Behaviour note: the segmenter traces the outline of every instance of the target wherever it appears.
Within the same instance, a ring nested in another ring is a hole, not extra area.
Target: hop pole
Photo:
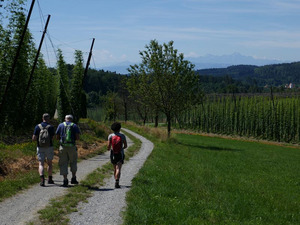
[[[87,74],[91,58],[92,54],[93,45],[94,45],[95,38],[93,38],[89,54],[85,69],[83,78],[82,83],[82,88],[84,88],[85,81]]]
[[[28,94],[31,83],[33,76],[37,63],[39,56],[42,45],[47,29],[49,21],[51,16],[49,14],[48,16],[43,33],[39,46],[34,62],[33,67],[31,71],[30,77],[26,88],[25,94],[23,98],[23,105],[22,103],[23,107],[24,107],[27,95]]]

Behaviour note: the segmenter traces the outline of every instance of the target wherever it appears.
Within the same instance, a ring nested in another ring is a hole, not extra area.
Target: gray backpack
[[[48,129],[50,126],[51,125],[47,125],[46,127],[43,127],[41,124],[37,125],[39,126],[40,130],[38,142],[39,142],[39,146],[42,147],[49,147],[50,145],[50,138],[51,140],[50,135]]]

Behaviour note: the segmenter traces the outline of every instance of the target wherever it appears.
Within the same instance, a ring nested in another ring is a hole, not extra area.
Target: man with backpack
[[[121,124],[117,122],[116,122],[111,125],[111,129],[115,132],[114,133],[110,134],[108,138],[108,145],[107,150],[111,150],[110,155],[111,163],[113,164],[114,168],[115,188],[120,188],[119,181],[121,173],[122,164],[124,163],[125,154],[124,153],[124,149],[127,148],[127,144],[126,137],[125,135],[120,133],[121,128]]]
[[[33,141],[37,141],[37,155],[39,163],[39,169],[38,169],[40,176],[41,180],[40,182],[40,186],[45,186],[44,167],[44,163],[46,158],[47,158],[48,170],[47,168],[48,174],[48,184],[54,184],[54,182],[52,178],[52,162],[54,155],[54,150],[52,140],[55,133],[54,127],[50,124],[50,116],[48,113],[44,113],[42,117],[42,123],[39,124],[35,126],[34,132],[32,138]]]
[[[70,169],[72,173],[71,184],[78,184],[78,182],[76,178],[77,166],[77,160],[78,156],[77,149],[75,142],[77,140],[79,140],[80,136],[80,130],[78,126],[74,123],[72,122],[73,120],[73,116],[71,115],[66,115],[65,118],[65,122],[61,123],[58,127],[56,131],[56,136],[59,141],[60,141],[59,154],[59,159],[60,175],[63,175],[64,180],[63,181],[63,187],[68,187],[68,181],[67,177],[68,173],[68,165],[70,162]]]

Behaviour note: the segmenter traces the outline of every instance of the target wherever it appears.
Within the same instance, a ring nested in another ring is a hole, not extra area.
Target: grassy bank
[[[152,135],[151,137],[147,131],[147,136],[155,142],[155,149],[133,182],[132,188],[127,195],[128,208],[125,214],[125,224],[256,224],[300,224],[300,195],[299,191],[300,185],[299,175],[300,167],[299,161],[300,155],[300,148],[285,147],[252,142],[232,140],[196,135],[178,134],[169,141],[160,141]],[[144,132],[140,127],[139,132]]]

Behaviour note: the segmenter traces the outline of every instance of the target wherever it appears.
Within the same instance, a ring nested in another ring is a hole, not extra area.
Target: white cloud
[[[248,41],[244,42],[241,42],[242,45],[249,47],[256,47],[279,48],[293,48],[291,49],[299,48],[300,50],[300,41],[296,41],[290,42],[291,41],[286,42],[282,41]]]
[[[185,57],[189,57],[194,58],[199,57],[199,54],[198,54],[194,52],[189,52],[189,53],[185,55]]]

